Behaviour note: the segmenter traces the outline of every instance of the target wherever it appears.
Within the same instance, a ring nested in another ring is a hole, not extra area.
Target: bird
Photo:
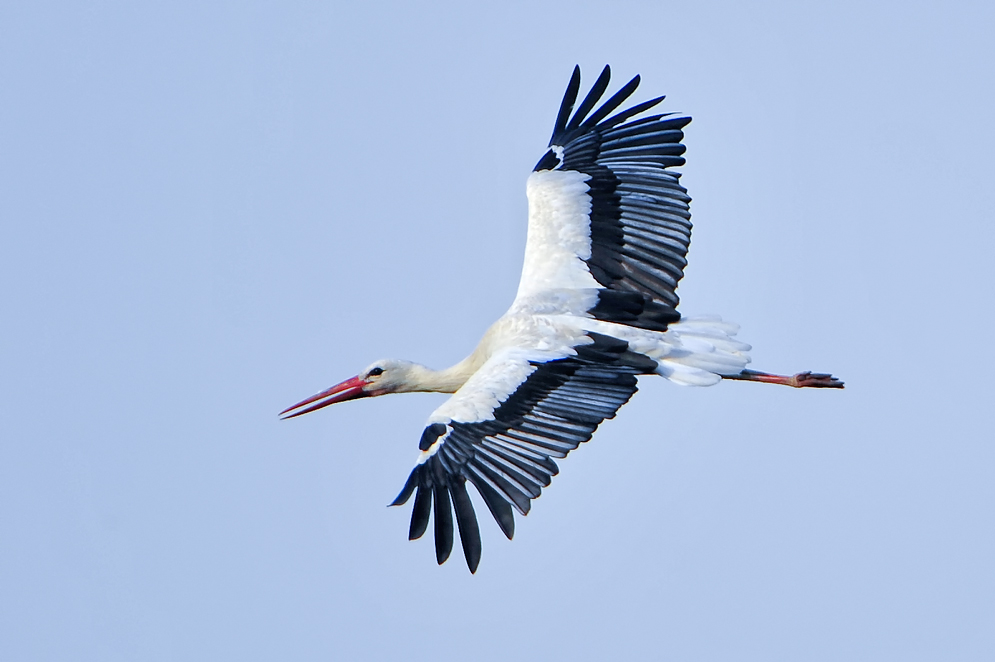
[[[681,385],[709,386],[724,380],[752,381],[797,387],[843,388],[844,382],[828,373],[802,372],[788,376],[747,369],[751,346],[735,338],[739,326],[716,316],[681,316],[677,288],[684,271],[691,235],[690,198],[674,168],[685,164],[684,128],[692,119],[679,113],[644,114],[665,100],[663,95],[619,110],[641,84],[638,74],[602,103],[612,74],[607,65],[578,106],[581,72],[576,65],[560,105],[549,144],[527,180],[528,224],[524,264],[516,296],[507,312],[488,329],[474,352],[452,367],[437,371],[415,363],[394,359],[377,360],[357,375],[285,409],[280,416],[288,420],[348,400],[407,392],[439,392],[453,395],[430,415],[419,440],[417,462],[391,506],[406,504],[414,495],[408,539],[421,538],[433,520],[436,561],[441,565],[449,558],[454,544],[454,516],[468,570],[475,574],[482,554],[479,524],[466,484],[472,484],[505,537],[513,539],[516,511],[524,517],[558,470],[556,462],[585,442],[633,396],[640,376],[657,375]]]

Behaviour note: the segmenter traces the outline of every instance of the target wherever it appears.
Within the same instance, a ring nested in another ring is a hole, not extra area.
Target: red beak
[[[308,398],[284,410],[280,415],[284,420],[306,414],[336,403],[366,397],[370,395],[362,390],[368,383],[357,375],[322,392]],[[309,407],[288,416],[283,415],[311,404],[316,403]]]

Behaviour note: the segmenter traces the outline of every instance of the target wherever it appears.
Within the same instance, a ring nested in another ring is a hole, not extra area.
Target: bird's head
[[[302,415],[339,402],[406,391],[416,390],[416,374],[422,366],[406,361],[394,359],[383,359],[373,363],[357,375],[304,400],[282,411],[279,415],[286,419]]]

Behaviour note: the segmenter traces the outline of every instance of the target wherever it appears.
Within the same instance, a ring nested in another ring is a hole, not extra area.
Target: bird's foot
[[[814,373],[810,371],[798,373],[788,379],[787,385],[797,388],[811,387],[816,388],[844,388],[844,382],[827,373]]]
[[[844,382],[827,373],[814,373],[810,371],[801,372],[791,376],[776,375],[752,370],[744,370],[737,375],[723,376],[724,379],[751,381],[784,385],[796,388],[844,388]]]

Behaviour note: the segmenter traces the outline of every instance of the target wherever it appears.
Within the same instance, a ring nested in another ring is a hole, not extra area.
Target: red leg
[[[777,375],[751,370],[743,370],[739,375],[728,376],[723,375],[723,379],[751,381],[784,385],[799,388],[809,387],[820,388],[844,388],[844,382],[826,373],[813,373],[809,371],[798,373],[792,376]]]

